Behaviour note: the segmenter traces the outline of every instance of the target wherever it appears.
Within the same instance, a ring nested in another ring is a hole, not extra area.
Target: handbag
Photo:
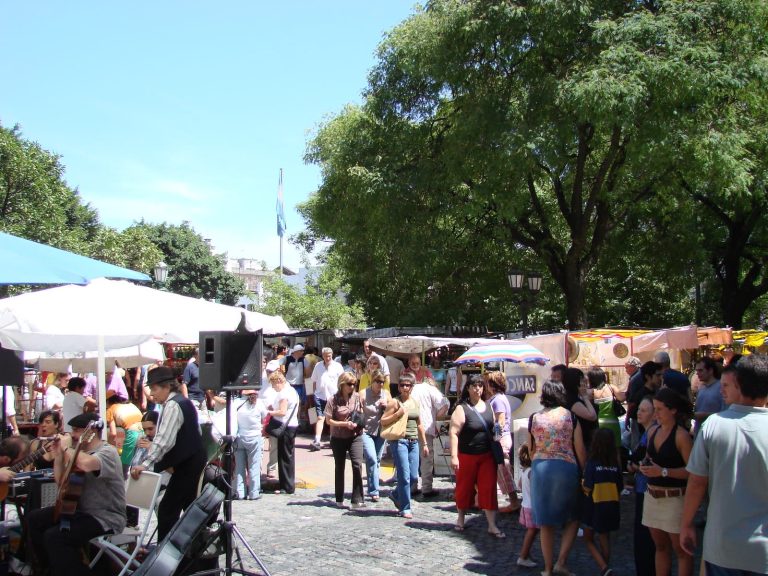
[[[490,444],[491,452],[497,465],[504,464],[504,452],[500,442],[495,440],[487,423],[477,410],[467,402],[466,404],[470,409],[474,411],[482,423],[488,437]]]
[[[386,440],[393,441],[405,438],[405,436],[408,414],[405,410],[403,416],[388,425],[381,428],[380,436]],[[398,408],[399,410],[400,404],[398,400]]]
[[[360,409],[360,399],[358,394],[355,409],[350,413],[349,420],[355,424],[356,428],[360,429],[364,427],[365,422],[365,418],[364,414]]]
[[[616,397],[610,384],[608,384],[610,390],[613,398],[612,403],[612,407],[614,414],[618,417],[624,416],[627,412],[624,406]]]
[[[266,430],[269,435],[275,438],[279,438],[283,436],[288,425],[294,414],[296,410],[297,405],[294,406],[288,418],[281,422],[272,416],[266,426]]]

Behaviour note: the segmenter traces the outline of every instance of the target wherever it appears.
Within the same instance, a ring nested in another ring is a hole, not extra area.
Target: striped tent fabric
[[[454,362],[458,364],[476,363],[507,362],[544,364],[550,360],[542,352],[533,346],[528,344],[489,344],[471,347]]]

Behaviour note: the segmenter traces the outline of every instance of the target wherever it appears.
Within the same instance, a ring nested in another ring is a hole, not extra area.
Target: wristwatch
[[[667,468],[662,468],[661,473],[662,477],[666,478],[667,477],[668,477],[669,472]]]

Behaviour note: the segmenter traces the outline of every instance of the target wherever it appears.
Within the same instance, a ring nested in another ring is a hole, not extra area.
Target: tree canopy
[[[200,234],[193,229],[189,222],[185,222],[180,225],[174,225],[166,223],[152,224],[142,220],[127,229],[127,233],[146,236],[161,252],[168,269],[166,288],[170,291],[178,294],[215,301],[225,304],[234,305],[240,296],[246,292],[242,280],[225,270],[225,255],[212,253],[209,245]]]
[[[82,200],[77,190],[70,187],[64,179],[64,167],[57,155],[24,138],[18,126],[10,129],[0,126],[0,229],[8,233],[64,249],[148,274],[163,256],[146,235],[138,231],[118,231],[100,223],[97,211]]]
[[[350,294],[376,323],[396,324],[437,322],[476,323],[507,327],[519,319],[505,278],[508,267],[544,267],[549,281],[540,316],[544,323],[579,328],[594,323],[676,323],[693,321],[689,290],[709,277],[721,293],[720,318],[738,326],[747,306],[765,292],[761,264],[764,260],[765,144],[766,4],[718,0],[697,2],[596,0],[589,2],[435,0],[390,32],[382,43],[361,106],[350,106],[322,125],[310,143],[306,158],[322,169],[322,184],[301,208],[308,230],[298,239],[307,246],[327,237],[350,283]],[[741,298],[737,311],[728,312],[735,294]]]

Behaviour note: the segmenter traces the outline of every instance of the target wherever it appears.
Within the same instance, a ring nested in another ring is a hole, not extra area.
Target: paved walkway
[[[233,518],[248,541],[273,575],[340,576],[344,574],[359,574],[364,576],[453,574],[462,573],[492,575],[539,574],[544,565],[531,569],[518,568],[515,563],[524,534],[515,514],[502,515],[498,525],[508,535],[506,540],[497,540],[487,534],[484,516],[480,513],[468,515],[465,532],[458,533],[452,529],[456,517],[450,478],[438,478],[435,487],[441,491],[441,497],[427,501],[417,501],[414,506],[414,520],[405,520],[396,516],[395,508],[388,497],[355,511],[336,508],[333,490],[333,460],[329,449],[309,453],[309,437],[298,437],[296,452],[299,487],[294,495],[274,494],[267,491],[259,501],[234,501]],[[613,540],[614,557],[611,563],[617,575],[635,574],[632,548],[633,496],[622,497],[622,529]],[[580,538],[573,549],[569,563],[572,571],[581,576],[600,573]],[[538,538],[533,550],[534,558],[541,559]],[[351,488],[351,474],[347,465],[347,499]],[[382,478],[390,478],[392,467],[384,470]],[[255,562],[247,562],[248,569],[258,570]]]

